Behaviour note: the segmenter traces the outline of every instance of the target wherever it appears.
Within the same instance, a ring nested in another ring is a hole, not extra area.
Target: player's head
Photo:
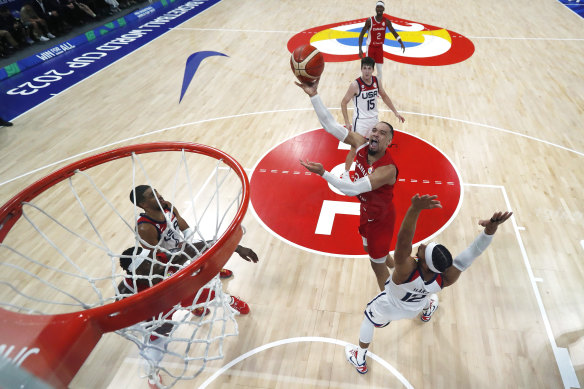
[[[426,268],[435,273],[441,273],[451,266],[453,262],[452,256],[448,249],[445,246],[432,242],[427,245],[423,244],[418,247],[417,255],[420,261],[421,266]]]
[[[135,194],[136,205],[148,212],[150,210],[159,210],[161,206],[164,207],[164,200],[163,196],[158,193],[155,189],[148,185],[139,185],[130,192],[130,200],[134,205],[134,192]]]
[[[378,15],[382,15],[385,9],[385,6],[383,1],[377,1],[376,4],[376,12]]]
[[[123,252],[119,259],[120,265],[127,273],[132,273],[129,269],[130,265],[132,264],[133,258],[133,257],[138,255],[144,250],[140,247],[129,247]]]
[[[376,124],[372,129],[369,138],[369,146],[368,153],[371,155],[375,155],[380,151],[384,151],[391,143],[393,139],[394,134],[394,130],[392,126],[387,122],[381,121]]]
[[[132,204],[136,203],[135,204],[143,208],[142,205],[146,197],[146,193],[151,187],[147,185],[138,185],[130,192],[130,196],[129,197]]]
[[[367,66],[374,70],[375,67],[375,61],[373,58],[369,57],[366,56],[361,59],[361,69],[362,69]]]

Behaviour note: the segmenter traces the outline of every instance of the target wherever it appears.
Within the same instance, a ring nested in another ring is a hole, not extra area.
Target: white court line
[[[313,34],[313,32],[296,31],[278,30],[264,30],[242,29],[211,28],[178,27],[173,28],[173,30],[198,31],[218,31],[225,32],[248,33],[280,33],[287,34],[308,33]],[[510,37],[499,37],[491,36],[475,37],[466,35],[462,35],[469,39],[483,39],[506,40],[531,40],[554,41],[584,41],[584,38],[546,38]]]
[[[532,287],[542,318],[544,325],[565,388],[581,388],[568,352],[566,348],[559,348],[556,344],[548,317],[543,304],[539,290],[536,284],[538,282],[543,282],[543,279],[534,277],[531,265],[524,246],[519,231],[520,229],[516,223],[514,214],[511,219],[515,234]],[[334,339],[318,337],[302,337],[300,338],[291,338],[273,342],[256,348],[248,352],[241,355],[220,368],[199,387],[201,389],[205,388],[219,376],[235,365],[251,356],[271,348],[286,344],[297,342],[309,342],[316,341],[335,344],[343,346],[350,343]],[[408,388],[413,388],[409,382],[391,365],[376,355],[369,351],[368,355],[383,366],[393,374]],[[462,183],[467,186],[497,189],[501,190],[508,210],[512,212],[512,208],[504,186]],[[579,241],[584,249],[584,240]],[[251,170],[247,168],[244,170]]]
[[[540,292],[536,284],[538,282],[543,282],[543,280],[535,277],[526,251],[520,235],[519,228],[516,223],[515,214],[511,218],[516,237],[531,284],[547,335],[554,354],[559,371],[565,388],[581,388],[568,352],[566,348],[559,348],[556,343],[546,310],[543,304]],[[508,210],[512,212],[512,208],[504,186],[484,185],[485,187],[494,188],[498,188],[501,190]],[[484,186],[479,184],[469,184],[467,185],[479,187]]]
[[[198,389],[204,389],[219,376],[236,364],[254,355],[266,350],[283,345],[292,343],[309,342],[319,342],[335,344],[343,347],[351,343],[331,338],[319,337],[298,337],[296,338],[283,339],[281,340],[272,342],[258,347],[234,359],[219,369],[202,384]],[[369,350],[367,355],[372,359],[381,364],[386,369],[392,373],[406,388],[413,389],[413,387],[402,374],[391,365]],[[348,366],[347,368],[352,368]]]
[[[11,182],[42,170],[83,156],[92,153],[121,144],[122,143],[138,139],[155,134],[164,132],[190,125],[194,125],[204,123],[241,117],[278,113],[312,111],[314,108],[297,108],[293,109],[273,110],[231,115],[185,123],[152,131],[132,137],[127,138],[80,153],[38,168],[0,183],[0,187]],[[404,113],[423,116],[439,118],[439,119],[455,121],[476,126],[487,128],[523,137],[571,152],[584,157],[584,153],[556,144],[516,132],[488,125],[465,120],[452,118],[436,115],[401,111]],[[340,108],[328,108],[331,110],[340,110]],[[390,112],[387,109],[380,110]]]

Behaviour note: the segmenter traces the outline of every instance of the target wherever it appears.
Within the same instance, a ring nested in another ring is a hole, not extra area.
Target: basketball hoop
[[[132,332],[146,337],[150,328],[168,320],[175,324],[187,323],[191,325],[193,321],[171,319],[172,314],[184,307],[177,305],[184,296],[189,296],[207,284],[217,295],[213,303],[208,298],[203,302],[194,301],[187,309],[226,306],[219,281],[213,280],[235,250],[243,234],[241,224],[247,210],[249,199],[249,183],[245,171],[237,161],[222,151],[205,145],[177,142],[158,142],[123,147],[83,159],[56,171],[26,188],[0,208],[0,266],[8,272],[0,283],[0,340],[0,354],[54,387],[67,387],[104,333],[116,331],[140,345],[140,335],[128,335]],[[132,216],[122,209],[131,209],[126,196],[140,178],[154,188],[154,175],[146,173],[146,167],[162,170],[168,177],[169,155],[180,158],[173,180],[172,202],[180,200],[179,193],[188,192],[187,198],[193,206],[192,213],[198,237],[212,242],[209,248],[173,275],[141,292],[117,301],[115,295],[109,296],[111,288],[123,275],[116,263],[122,248],[138,241],[134,231],[136,210]],[[195,171],[200,178],[203,166],[211,166],[212,173],[195,197],[189,171]],[[64,183],[69,183],[69,190],[77,202],[61,211],[50,211],[52,205],[64,202]],[[206,216],[212,213],[217,222],[210,238],[204,235],[198,227]],[[79,279],[89,282],[89,299],[84,299],[82,291],[66,290]],[[215,320],[224,324],[229,318],[214,311],[209,319],[198,319],[198,326],[212,325]],[[83,268],[84,262],[98,263],[99,273],[102,267],[109,269],[109,276],[95,275]],[[74,280],[64,282],[44,279],[40,272],[58,273],[57,279],[65,278]],[[45,297],[49,292],[35,292],[41,287],[59,289],[54,300]],[[129,158],[132,162],[132,176],[125,181],[122,175]],[[198,211],[194,200],[202,196],[208,199],[196,200],[203,203],[203,211]],[[215,192],[203,190],[215,177]],[[27,229],[38,235],[32,239],[24,237]],[[108,226],[118,222],[119,228],[104,233]],[[54,311],[64,307],[75,311],[63,313]],[[234,193],[229,200],[224,200],[223,192]],[[65,235],[63,245],[58,244],[58,235]],[[76,241],[84,242],[87,248],[78,248]],[[187,353],[191,344],[200,340],[193,338],[187,348]],[[28,281],[18,282],[19,274]],[[88,175],[87,170],[96,170],[96,174]],[[40,197],[49,197],[46,201],[38,201]],[[217,212],[204,212],[215,207]],[[167,317],[162,317],[160,312],[167,312]],[[39,285],[30,287],[33,280]],[[84,195],[93,200],[83,200]],[[96,193],[88,191],[93,187]],[[43,261],[34,258],[42,256]]]

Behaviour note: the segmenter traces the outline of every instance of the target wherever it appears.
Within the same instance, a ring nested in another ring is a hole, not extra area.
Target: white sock
[[[359,341],[365,344],[367,344],[371,343],[373,337],[374,331],[374,325],[366,318],[368,317],[364,317],[362,322],[361,325],[359,335]]]
[[[364,349],[359,346],[357,346],[357,363],[361,365],[365,362],[365,360],[366,354],[368,349]]]

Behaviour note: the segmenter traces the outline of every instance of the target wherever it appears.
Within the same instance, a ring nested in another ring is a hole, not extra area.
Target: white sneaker
[[[366,360],[364,360],[363,364],[359,364],[357,361],[357,347],[353,345],[349,344],[345,346],[345,352],[347,360],[347,361],[355,367],[358,373],[363,374],[367,373],[368,371]]]
[[[48,38],[44,36],[40,36],[39,39],[40,41],[44,42],[49,41],[49,38]]]
[[[49,32],[47,35],[48,38],[53,39],[57,37],[55,36],[51,33]]]
[[[422,321],[427,322],[431,319],[431,317],[438,307],[439,303],[438,296],[435,294],[431,294],[429,298],[430,304],[428,308],[423,310],[422,312],[421,319]]]

